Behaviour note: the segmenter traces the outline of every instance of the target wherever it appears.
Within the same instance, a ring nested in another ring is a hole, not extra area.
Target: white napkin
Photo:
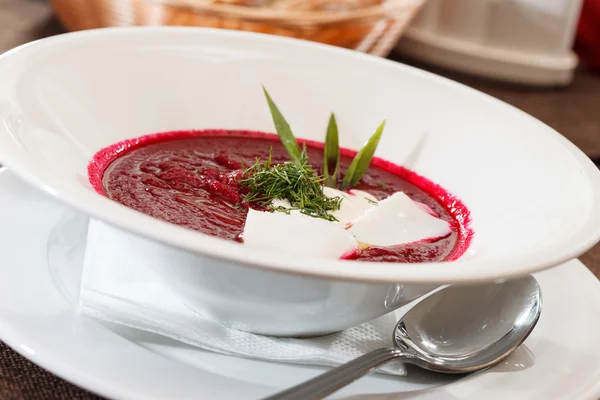
[[[203,318],[185,306],[176,295],[162,285],[152,271],[144,267],[143,259],[130,253],[125,242],[120,240],[112,229],[101,223],[90,221],[96,226],[89,230],[79,297],[79,312],[93,318],[158,334],[211,351],[251,358],[301,364],[335,366],[378,348],[392,345],[392,334],[395,324],[403,313],[401,309],[374,320],[332,335],[305,339],[268,337],[231,329]],[[401,363],[389,363],[378,371],[394,375],[405,375],[405,370]]]

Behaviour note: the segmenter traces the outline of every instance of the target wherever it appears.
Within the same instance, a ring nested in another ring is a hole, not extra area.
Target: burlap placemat
[[[51,399],[72,400],[102,400],[102,398],[81,389],[59,378],[34,364],[10,349],[4,343],[0,342],[0,399],[5,400]]]

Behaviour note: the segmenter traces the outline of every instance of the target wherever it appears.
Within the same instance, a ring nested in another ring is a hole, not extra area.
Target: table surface
[[[513,86],[436,70],[435,72],[466,84],[509,103],[529,113],[559,131],[591,157],[595,159],[600,158],[600,114],[597,109],[600,102],[600,75],[583,70],[578,71],[572,84],[566,88],[541,89]],[[49,373],[25,359],[0,342],[0,399],[9,400],[35,399],[98,399],[98,397],[74,386]],[[64,32],[53,16],[51,9],[45,0],[0,0],[0,53],[23,43]],[[596,276],[600,278],[600,245],[598,245],[580,258]],[[403,58],[403,62],[412,62]]]

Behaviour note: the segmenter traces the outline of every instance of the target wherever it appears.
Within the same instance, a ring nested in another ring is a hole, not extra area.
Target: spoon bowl
[[[527,338],[539,320],[542,302],[541,289],[533,276],[526,276],[518,279],[473,286],[449,286],[430,295],[411,308],[396,325],[393,338],[395,346],[376,350],[331,370],[306,382],[267,398],[269,400],[321,399],[393,359],[399,359],[425,369],[442,373],[462,374],[478,371],[497,364],[515,351]]]
[[[537,282],[531,275],[520,279],[485,285],[465,286],[454,285],[430,295],[415,305],[397,324],[394,333],[394,341],[398,348],[415,355],[405,360],[420,367],[438,372],[449,373],[468,373],[496,364],[509,355],[526,339],[538,321],[541,311],[541,291]]]

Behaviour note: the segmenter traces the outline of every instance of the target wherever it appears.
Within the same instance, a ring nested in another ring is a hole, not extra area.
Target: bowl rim
[[[97,37],[117,37],[121,35],[172,34],[204,35],[209,37],[223,36],[242,41],[247,40],[269,43],[277,42],[341,55],[351,60],[356,59],[399,69],[407,73],[468,92],[482,100],[511,110],[514,116],[535,124],[547,132],[549,140],[556,141],[578,161],[582,170],[592,183],[593,195],[597,199],[585,226],[573,234],[569,240],[577,245],[550,252],[510,258],[500,261],[486,262],[460,259],[450,262],[433,262],[413,264],[382,263],[304,258],[287,258],[262,249],[253,249],[238,243],[217,238],[162,221],[136,211],[102,196],[90,189],[75,188],[60,177],[55,177],[28,155],[24,155],[14,141],[5,140],[8,146],[0,147],[0,161],[22,179],[44,192],[92,218],[102,221],[122,230],[148,239],[158,244],[186,251],[211,260],[277,272],[318,278],[377,283],[462,283],[500,280],[520,276],[556,266],[581,255],[600,241],[600,171],[584,153],[566,138],[542,122],[520,110],[491,96],[454,81],[417,68],[355,51],[318,43],[266,34],[224,30],[216,28],[164,27],[120,27],[73,32],[42,39],[16,47],[0,56],[0,66],[5,63],[10,64],[13,58],[22,61],[22,56],[57,44],[82,41]],[[0,140],[10,134],[0,123]]]
[[[307,24],[327,24],[345,22],[388,15],[402,11],[416,11],[424,4],[424,0],[386,0],[380,4],[343,12],[311,11],[285,10],[275,10],[271,8],[258,8],[231,4],[215,3],[209,0],[163,0],[158,2],[166,6],[190,9],[193,12],[206,12],[220,16],[240,19],[275,22],[288,25]]]

